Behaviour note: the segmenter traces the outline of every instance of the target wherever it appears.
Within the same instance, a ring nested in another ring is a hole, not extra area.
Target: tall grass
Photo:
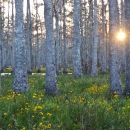
[[[27,93],[19,94],[12,92],[13,80],[13,76],[6,76],[2,77],[2,95],[0,98],[0,126],[1,130],[48,130],[46,129],[55,130],[130,130],[130,99],[124,98],[119,98],[116,93],[112,100],[109,95],[109,75],[100,75],[96,77],[86,76],[81,77],[83,78],[76,79],[71,75],[63,75],[57,78],[59,89],[59,94],[55,97],[48,97],[45,93],[45,76],[39,75],[29,76],[30,89]]]

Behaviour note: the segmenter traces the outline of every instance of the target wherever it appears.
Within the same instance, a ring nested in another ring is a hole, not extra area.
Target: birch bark
[[[16,43],[15,64],[15,71],[14,82],[13,91],[16,92],[20,93],[23,92],[28,91],[29,87],[28,82],[27,70],[26,55],[26,44],[24,35],[24,31],[23,14],[23,0],[15,0],[16,16],[15,14],[16,18],[15,20],[16,24],[15,22],[16,38]]]
[[[120,95],[122,95],[122,90],[121,86],[122,87],[119,68],[119,64],[118,49],[118,42],[116,38],[116,33],[118,32],[119,24],[119,12],[118,7],[117,0],[109,0],[109,8],[110,24],[110,90],[112,94],[115,92],[119,94]]]
[[[125,0],[125,16],[126,24],[125,22],[126,28],[126,32],[127,36],[126,43],[126,80],[124,92],[125,95],[129,95],[130,97],[130,36],[129,38],[130,34],[130,1],[129,0]]]
[[[55,96],[58,92],[58,89],[56,77],[55,59],[55,50],[54,35],[53,24],[52,9],[52,0],[44,0],[44,15],[45,19],[46,35],[46,86],[45,84],[46,88],[46,94],[51,96]]]
[[[81,41],[80,30],[80,0],[74,0],[74,23],[73,38],[73,75],[76,77],[81,77],[82,75],[81,59],[80,52]]]
[[[92,48],[92,66],[91,75],[94,76],[98,75],[97,66],[97,55],[98,41],[98,25],[97,10],[97,0],[94,0],[94,42]]]

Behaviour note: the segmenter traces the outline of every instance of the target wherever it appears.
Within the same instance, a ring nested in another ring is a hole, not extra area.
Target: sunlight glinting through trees
[[[129,102],[130,92],[130,16],[130,0],[0,0],[0,109],[0,128],[5,129],[19,129],[24,130],[39,129],[50,129],[55,130],[59,129],[68,130],[75,130],[79,129],[84,130],[114,129],[130,129],[130,116],[128,112],[130,108]]]

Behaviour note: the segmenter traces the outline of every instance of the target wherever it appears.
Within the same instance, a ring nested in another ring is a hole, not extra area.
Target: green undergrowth
[[[12,71],[12,67],[9,67],[2,69],[2,73],[11,73]]]
[[[86,76],[81,77],[83,78],[75,78],[71,75],[64,75],[57,77],[57,81],[59,89],[58,95],[54,97],[50,97],[45,94],[45,76],[39,75],[35,75],[33,76],[29,76],[29,81],[30,89],[28,92],[20,94],[14,93],[12,92],[13,80],[13,76],[6,76],[2,77],[2,95],[0,98],[0,129],[3,130],[49,130],[47,129],[54,130],[130,130],[130,99],[124,98],[120,98],[115,94],[113,99],[110,98],[109,93],[109,75],[100,75],[96,77]]]
[[[34,69],[31,70],[32,73],[45,73],[46,72],[46,68],[45,67],[41,67],[41,68],[38,72],[38,68]],[[6,67],[8,68],[4,68],[2,71],[2,73],[11,73],[12,71],[12,67]],[[68,73],[72,73],[72,68],[71,67],[67,69]],[[61,68],[61,72],[63,72],[63,68]]]

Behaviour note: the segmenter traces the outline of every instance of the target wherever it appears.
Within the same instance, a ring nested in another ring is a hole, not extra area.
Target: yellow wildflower
[[[48,124],[48,128],[51,128],[52,125],[50,124]]]
[[[26,130],[26,128],[24,127],[20,130]]]
[[[42,126],[43,125],[41,121],[39,124],[39,126]]]
[[[43,112],[39,112],[40,115],[43,115]]]
[[[112,106],[111,106],[107,108],[107,112],[108,111],[112,109]]]
[[[59,106],[56,106],[56,109],[59,109]]]
[[[114,97],[116,99],[120,96],[117,94],[115,94]]]
[[[39,98],[39,101],[43,100],[41,99],[43,98]]]
[[[58,128],[61,128],[60,124],[59,126],[58,124]]]
[[[4,116],[8,115],[6,114],[8,113],[4,112]]]
[[[31,97],[36,98],[36,96],[34,95]]]
[[[42,106],[37,106],[37,109],[42,109]]]
[[[45,114],[50,117],[51,116],[53,115],[50,113]]]

